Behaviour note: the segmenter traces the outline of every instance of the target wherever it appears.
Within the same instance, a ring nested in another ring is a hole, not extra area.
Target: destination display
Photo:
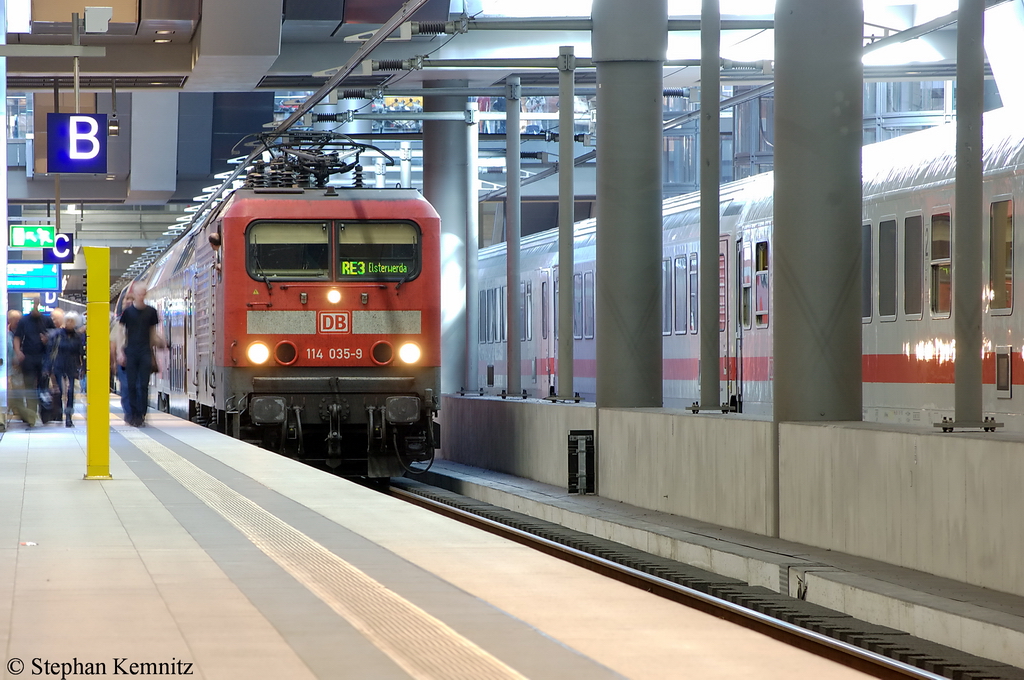
[[[410,269],[408,264],[404,262],[398,263],[391,263],[378,261],[356,260],[341,260],[339,274],[342,276],[382,276],[405,275],[409,273]]]
[[[38,262],[9,262],[7,266],[8,291],[61,291],[61,275],[60,264],[46,264]]]

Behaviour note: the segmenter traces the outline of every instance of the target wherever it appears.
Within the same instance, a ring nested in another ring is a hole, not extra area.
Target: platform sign
[[[9,261],[7,265],[7,277],[8,289],[10,292],[61,291],[61,269],[59,264],[51,264],[39,262]]]
[[[73,235],[62,233],[56,235],[54,240],[55,242],[53,246],[43,250],[43,263],[66,264],[73,262],[75,257],[74,252]]]
[[[107,173],[107,129],[106,114],[77,114],[47,113],[47,168],[49,173]]]
[[[10,225],[10,232],[9,247],[17,249],[29,249],[50,248],[56,245],[55,234],[55,227],[51,225]]]

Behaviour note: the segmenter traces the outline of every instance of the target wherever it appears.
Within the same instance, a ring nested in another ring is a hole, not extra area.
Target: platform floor
[[[130,428],[111,415],[111,480],[84,480],[87,435],[84,418],[76,414],[74,429],[55,424],[28,429],[15,422],[0,440],[0,677],[154,674],[214,678],[551,678],[853,678],[860,674],[740,627],[669,602],[349,482],[158,412],[144,429]]]

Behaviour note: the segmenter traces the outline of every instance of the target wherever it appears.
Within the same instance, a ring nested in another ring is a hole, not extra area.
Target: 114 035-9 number
[[[351,359],[362,359],[364,353],[362,349],[340,348],[329,348],[327,351],[328,358],[334,360],[342,359],[346,360]],[[324,350],[320,348],[306,348],[306,359],[324,359]]]

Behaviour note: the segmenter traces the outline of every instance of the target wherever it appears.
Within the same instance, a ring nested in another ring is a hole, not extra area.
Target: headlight
[[[420,348],[414,343],[406,343],[399,348],[399,356],[404,363],[411,364],[419,361],[421,354]]]
[[[341,299],[341,294],[339,290],[335,289],[328,290],[327,297],[329,303],[335,304],[339,303]]]
[[[263,364],[270,358],[270,350],[268,346],[262,342],[257,341],[252,343],[248,346],[246,354],[250,362],[257,364]]]

